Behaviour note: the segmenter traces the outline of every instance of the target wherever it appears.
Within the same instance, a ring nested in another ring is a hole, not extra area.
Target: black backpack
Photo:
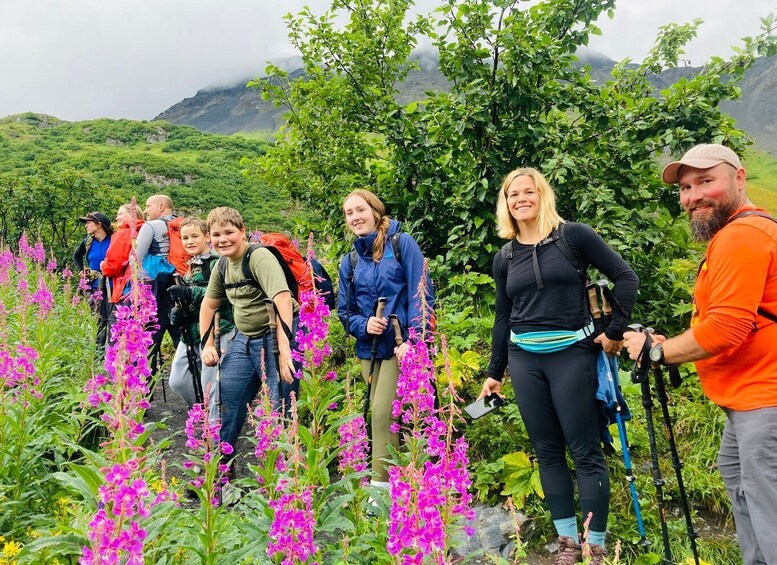
[[[400,265],[402,264],[401,257],[401,251],[399,243],[401,233],[397,232],[389,239],[395,258]],[[353,281],[354,272],[358,259],[358,254],[355,248],[349,252],[349,258],[351,269],[350,282]]]
[[[587,275],[586,271],[582,266],[577,253],[569,244],[565,235],[565,230],[566,222],[561,222],[558,227],[553,229],[550,236],[541,241],[536,245],[539,247],[554,243],[579,274],[581,281],[585,284],[587,281]],[[513,240],[511,240],[501,247],[501,254],[504,261],[510,261],[513,257]]]

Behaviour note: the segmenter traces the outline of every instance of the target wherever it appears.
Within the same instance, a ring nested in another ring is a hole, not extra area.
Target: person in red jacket
[[[656,335],[649,353],[651,362],[661,364],[694,362],[705,394],[726,412],[726,421],[718,456],[718,466],[731,502],[743,561],[747,565],[777,563],[774,513],[777,508],[777,351],[777,221],[750,202],[745,191],[746,172],[734,151],[718,144],[703,144],[690,149],[680,160],[669,164],[661,175],[666,183],[678,183],[681,204],[689,216],[695,240],[709,242],[705,258],[699,270],[694,293],[694,309],[689,330],[672,338]],[[631,359],[637,359],[644,351],[646,338],[644,333],[627,332],[623,337]]]
[[[127,283],[131,277],[129,266],[129,259],[132,248],[133,230],[136,238],[138,230],[143,223],[142,214],[138,208],[130,204],[126,204],[119,207],[116,218],[117,229],[113,236],[105,257],[100,266],[103,275],[110,278],[110,303],[116,303],[120,301]]]

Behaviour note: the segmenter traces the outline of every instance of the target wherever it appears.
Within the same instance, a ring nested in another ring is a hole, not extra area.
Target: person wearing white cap
[[[645,334],[633,332],[624,333],[625,345],[632,360],[647,354],[653,363],[670,364],[694,361],[704,393],[726,412],[726,421],[718,457],[718,464],[732,507],[744,564],[777,564],[777,522],[773,519],[777,506],[777,221],[764,210],[753,205],[746,195],[746,172],[735,152],[719,144],[703,144],[692,148],[681,159],[666,166],[661,177],[666,183],[678,183],[680,201],[689,218],[695,240],[709,242],[705,258],[700,266],[694,291],[694,307],[689,330],[676,337],[653,336],[653,345],[647,350]]]

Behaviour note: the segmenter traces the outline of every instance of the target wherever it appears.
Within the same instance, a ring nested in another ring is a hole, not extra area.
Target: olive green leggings
[[[373,376],[370,397],[372,436],[372,469],[375,481],[388,482],[388,465],[385,459],[389,457],[388,444],[399,447],[399,435],[390,432],[390,426],[397,420],[391,416],[392,404],[396,397],[399,368],[396,356],[386,360],[376,360]],[[363,376],[366,381],[370,371],[370,360],[361,359],[361,367]]]

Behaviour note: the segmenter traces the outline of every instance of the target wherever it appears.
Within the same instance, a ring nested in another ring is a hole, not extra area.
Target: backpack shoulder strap
[[[85,238],[84,244],[85,246],[85,253],[84,255],[85,259],[88,259],[88,254],[92,244],[93,244],[94,240],[94,236],[92,234],[88,234]]]
[[[351,272],[349,276],[349,282],[352,283],[354,278],[355,269],[358,261],[358,254],[357,249],[353,248],[348,255],[351,268]]]
[[[586,279],[586,273],[582,268],[579,258],[566,239],[565,230],[566,223],[562,221],[557,228],[553,230],[552,235],[556,237],[555,242],[557,246],[562,253],[572,265],[578,273],[584,282]]]
[[[402,264],[401,255],[400,240],[401,232],[398,232],[391,236],[390,240],[392,248],[395,258],[400,265]]]
[[[251,255],[259,246],[259,244],[253,243],[248,245],[248,247],[242,259],[242,271],[244,279],[248,281],[252,281],[258,284],[251,270],[250,263],[250,259]]]
[[[502,258],[505,262],[512,260],[513,256],[513,241],[512,239],[503,245],[500,251]]]
[[[203,278],[206,283],[210,280],[210,276],[211,276],[214,264],[218,262],[222,259],[220,258],[216,259],[216,261],[212,260],[215,258],[212,258],[202,263],[202,272]]]
[[[746,210],[735,215],[730,218],[727,223],[729,223],[735,220],[740,218],[745,217],[755,216],[765,218],[777,223],[777,218],[774,217],[767,213],[756,210]]]
[[[226,278],[227,258],[222,256],[219,260],[218,268],[222,278],[222,282],[225,289],[231,289],[246,286],[250,286],[261,289],[261,285],[253,276],[250,266],[250,257],[253,252],[260,245],[251,243],[248,247],[242,259],[241,268],[243,277],[241,280],[229,283],[226,282]]]

